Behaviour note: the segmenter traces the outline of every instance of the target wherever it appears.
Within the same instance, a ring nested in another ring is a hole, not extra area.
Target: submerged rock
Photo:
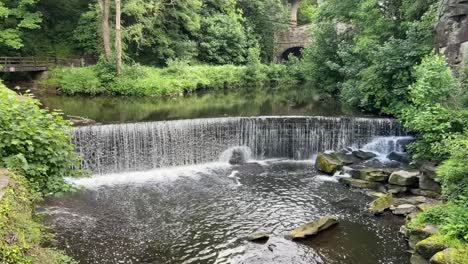
[[[415,171],[413,172],[401,170],[399,171],[394,172],[390,175],[389,182],[390,184],[402,186],[412,186],[416,184],[417,184],[418,180],[419,172]]]
[[[373,213],[374,214],[378,214],[382,213],[386,210],[390,208],[393,203],[393,195],[391,194],[386,194],[376,199],[370,203],[369,207],[369,211]]]
[[[338,170],[342,168],[343,164],[340,160],[336,158],[333,154],[319,153],[317,156],[315,164],[316,169],[322,172],[329,174],[333,174]]]
[[[416,252],[422,256],[427,259],[429,259],[433,256],[438,252],[443,250],[447,248],[447,247],[441,238],[437,235],[433,235],[423,240],[418,242],[415,247]]]
[[[309,236],[315,235],[324,230],[327,229],[336,224],[338,224],[338,219],[334,216],[325,216],[317,220],[310,222],[299,227],[290,232],[289,236],[294,239],[300,239],[305,238]]]
[[[265,242],[269,240],[269,235],[262,233],[253,233],[247,237],[247,240],[253,242]]]

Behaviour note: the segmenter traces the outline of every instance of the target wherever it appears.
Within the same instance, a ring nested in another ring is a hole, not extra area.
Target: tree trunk
[[[301,1],[302,0],[293,0],[293,2],[291,8],[290,24],[294,26],[297,26],[297,15],[298,11]]]
[[[99,0],[99,5],[101,9],[101,22],[102,38],[105,57],[108,58],[111,56],[112,50],[111,52],[110,35],[109,17],[110,9],[110,0]]]
[[[116,41],[115,45],[116,51],[117,62],[116,66],[117,74],[121,74],[122,62],[122,49],[121,28],[121,0],[115,0],[116,10],[116,16],[115,20],[116,24],[116,37],[115,41]]]

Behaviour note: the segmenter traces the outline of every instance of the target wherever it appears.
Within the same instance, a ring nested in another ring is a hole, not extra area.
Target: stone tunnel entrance
[[[302,58],[302,52],[304,48],[305,47],[299,46],[297,47],[293,47],[286,50],[285,50],[281,56],[281,61],[288,61],[291,55],[292,56],[299,58]]]

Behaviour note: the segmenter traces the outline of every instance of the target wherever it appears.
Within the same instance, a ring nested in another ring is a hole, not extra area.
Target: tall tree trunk
[[[293,0],[293,2],[291,8],[290,24],[294,26],[297,26],[297,15],[298,11],[301,1],[302,0]]]
[[[121,28],[121,0],[115,0],[116,10],[116,16],[115,20],[116,24],[116,33],[115,37],[116,37],[115,41],[116,41],[115,45],[117,60],[116,68],[117,72],[117,74],[121,74],[122,62],[122,49]]]
[[[101,9],[101,24],[102,38],[105,57],[108,58],[111,56],[112,50],[111,52],[110,35],[109,17],[110,9],[110,0],[99,0],[99,5]]]

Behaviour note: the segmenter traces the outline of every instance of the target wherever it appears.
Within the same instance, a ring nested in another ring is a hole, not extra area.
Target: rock
[[[466,249],[456,248],[448,248],[442,251],[440,251],[433,255],[430,260],[430,264],[467,264],[468,262],[467,255],[468,257],[468,246]]]
[[[408,204],[417,205],[427,202],[428,200],[426,197],[422,196],[404,196],[406,197],[396,198],[394,200],[394,205]]]
[[[342,169],[343,163],[336,158],[333,154],[319,153],[316,160],[315,165],[316,169],[322,172],[333,175],[337,170]]]
[[[367,195],[368,195],[375,198],[379,198],[387,195],[387,193],[373,191],[369,191],[368,193],[367,191]]]
[[[318,234],[319,232],[329,228],[334,225],[339,223],[335,216],[324,216],[317,220],[308,223],[297,228],[290,232],[289,236],[294,239],[298,239],[305,238],[309,236]]]
[[[423,173],[422,173],[419,178],[419,188],[425,190],[433,191],[439,193],[441,192],[441,185],[432,178],[427,175]]]
[[[418,209],[424,212],[424,211],[428,211],[427,210],[432,208],[438,205],[439,204],[441,203],[439,202],[436,203],[432,202],[430,203],[424,203],[417,205]]]
[[[355,155],[344,153],[337,153],[334,155],[336,159],[337,159],[344,165],[349,165],[361,162],[361,160],[354,156]]]
[[[376,199],[370,203],[369,207],[369,211],[373,213],[374,214],[381,214],[393,204],[393,195],[391,194],[385,194],[385,195]]]
[[[417,208],[415,205],[409,204],[403,204],[395,207],[391,207],[392,213],[396,215],[406,215],[411,213],[417,210]]]
[[[238,148],[236,148],[232,149],[231,155],[229,158],[229,163],[232,165],[238,165],[246,163],[246,162],[248,158],[244,148],[240,147]]]
[[[411,258],[410,259],[410,264],[429,264],[429,261],[424,258],[418,254],[412,254]]]
[[[360,188],[365,188],[377,190],[383,190],[384,188],[383,184],[382,184],[378,182],[372,182],[358,179],[348,178],[344,178],[343,181],[345,184],[353,187]]]
[[[363,180],[377,182],[386,182],[389,177],[389,173],[382,169],[370,168],[365,168],[360,170],[359,169],[359,174],[356,174],[354,178],[357,178]]]
[[[447,248],[445,244],[441,238],[437,235],[434,235],[418,242],[415,247],[415,251],[419,254],[426,259],[429,259],[438,252],[443,250]]]
[[[402,149],[405,151],[406,151],[408,145],[416,140],[415,139],[414,137],[403,137],[396,140],[396,145],[397,145]]]
[[[352,167],[347,166],[343,166],[342,171],[343,174],[346,174],[350,176],[351,177],[356,178],[360,173],[360,171]]]
[[[411,248],[415,248],[415,247],[418,242],[423,240],[437,233],[439,229],[435,226],[431,225],[427,225],[423,227],[413,228],[408,229],[406,236],[408,237],[408,241],[409,245]]]
[[[363,160],[368,160],[373,158],[377,156],[375,153],[371,152],[369,152],[361,150],[357,150],[352,152],[352,154],[356,157]]]
[[[399,171],[394,172],[390,175],[389,182],[390,184],[402,186],[412,186],[416,184],[417,184],[418,180],[419,172],[413,172],[401,170]]]
[[[387,158],[390,160],[396,161],[402,163],[408,164],[411,161],[409,156],[408,153],[401,152],[397,152],[393,151],[387,155]]]
[[[247,238],[248,241],[255,242],[264,242],[268,241],[269,237],[269,235],[262,233],[256,233],[249,235]]]
[[[434,180],[438,179],[437,178],[437,176],[436,172],[437,168],[433,163],[427,162],[423,164],[420,169],[422,175],[424,175]]]
[[[389,184],[387,187],[388,188],[388,192],[394,194],[405,193],[409,191],[410,190],[409,187],[396,185]]]
[[[426,190],[418,189],[414,188],[416,189],[411,189],[410,192],[415,195],[423,196],[433,198],[439,198],[440,196],[440,194],[436,192],[430,190]]]

